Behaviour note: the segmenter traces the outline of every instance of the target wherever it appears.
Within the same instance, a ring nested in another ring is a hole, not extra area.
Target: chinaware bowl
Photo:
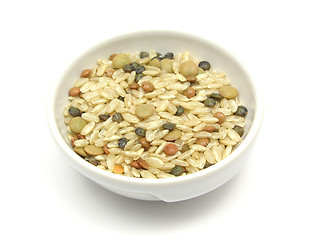
[[[262,122],[263,116],[263,104],[262,95],[256,82],[252,80],[242,65],[233,56],[223,49],[210,41],[183,32],[159,31],[143,31],[124,34],[104,41],[91,48],[75,59],[62,75],[51,90],[48,98],[47,111],[48,123],[54,139],[70,164],[82,174],[108,190],[127,197],[144,200],[160,200],[168,202],[180,201],[196,197],[211,191],[225,183],[237,174],[252,155]],[[159,179],[146,179],[129,177],[116,174],[100,169],[84,160],[72,150],[67,135],[67,129],[64,123],[63,109],[68,101],[68,92],[83,69],[93,66],[99,58],[105,58],[114,53],[142,51],[153,49],[160,52],[179,52],[188,51],[199,59],[205,59],[213,64],[215,68],[226,73],[231,82],[239,91],[242,104],[247,107],[246,125],[243,140],[239,145],[230,155],[220,162],[198,172],[173,178]]]

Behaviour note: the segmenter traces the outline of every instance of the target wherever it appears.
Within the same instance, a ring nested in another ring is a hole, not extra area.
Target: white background
[[[186,237],[210,239],[320,239],[319,226],[320,205],[319,188],[320,181],[319,100],[320,39],[319,30],[320,15],[317,1],[245,1],[137,1],[29,1],[2,1],[0,8],[1,39],[0,52],[1,148],[0,183],[1,190],[0,205],[0,239],[9,239],[178,239]],[[89,47],[106,39],[127,32],[147,29],[164,29],[184,31],[209,39],[226,49],[245,65],[254,80],[260,82],[263,89],[266,107],[264,123],[256,149],[254,158],[249,160],[242,171],[223,186],[201,197],[176,203],[150,202],[128,199],[105,190],[83,176],[66,163],[64,157],[53,141],[47,126],[45,109],[48,92],[71,61]]]

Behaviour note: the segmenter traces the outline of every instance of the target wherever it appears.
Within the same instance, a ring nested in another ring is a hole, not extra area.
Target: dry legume
[[[216,127],[211,125],[208,125],[204,127],[203,130],[204,131],[210,132],[214,132],[216,129]]]
[[[184,95],[189,98],[190,98],[195,96],[195,89],[193,87],[189,87],[183,91],[183,95]]]
[[[80,94],[80,88],[78,87],[72,87],[69,91],[69,95],[72,96],[76,96]]]
[[[141,104],[137,106],[135,112],[136,116],[143,119],[148,118],[153,114],[153,107],[151,105],[147,104]]]
[[[152,92],[154,89],[154,87],[152,83],[148,81],[144,81],[141,85],[142,89],[146,92]]]
[[[173,155],[177,153],[178,152],[178,148],[176,144],[170,143],[168,144],[164,147],[164,153],[167,155]]]
[[[225,115],[221,112],[215,112],[217,113],[213,114],[213,117],[217,118],[219,121],[216,123],[221,124],[226,120],[226,119]]]
[[[198,72],[198,66],[192,61],[186,61],[182,63],[180,67],[180,73],[184,76],[186,77],[191,76],[196,76]]]
[[[236,97],[237,97],[238,93],[238,90],[235,88],[231,86],[222,86],[219,91],[221,95],[227,99],[232,99]]]
[[[81,77],[86,78],[88,78],[89,77],[91,73],[91,69],[86,69],[82,71],[81,76]]]
[[[202,145],[202,146],[206,147],[209,143],[210,142],[209,138],[200,138],[196,140],[196,144]]]
[[[121,174],[125,171],[124,170],[123,166],[119,165],[115,165],[113,168],[113,172],[116,174]]]
[[[146,149],[149,149],[151,146],[149,142],[147,141],[145,137],[144,137],[140,139],[140,143],[142,146],[143,147]]]
[[[84,147],[84,150],[87,154],[95,156],[103,154],[104,152],[103,148],[98,147],[94,145],[88,145]]]
[[[70,120],[69,125],[70,130],[75,133],[80,133],[83,128],[87,123],[87,121],[86,121],[80,117],[78,116],[79,117],[75,117]]]

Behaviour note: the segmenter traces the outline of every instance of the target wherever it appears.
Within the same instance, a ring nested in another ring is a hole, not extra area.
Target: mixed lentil
[[[131,54],[123,53],[114,53],[105,59],[99,59],[97,65],[91,68],[85,69],[80,73],[80,77],[69,90],[69,103],[64,110],[65,121],[69,131],[68,137],[75,152],[87,161],[97,167],[114,173],[132,177],[153,178],[175,177],[195,172],[213,165],[221,161],[231,153],[235,146],[241,143],[244,134],[245,118],[249,110],[239,102],[239,91],[230,83],[225,74],[213,68],[212,64],[205,60],[200,61],[192,57],[189,52],[177,53],[168,52],[164,54],[151,50]]]

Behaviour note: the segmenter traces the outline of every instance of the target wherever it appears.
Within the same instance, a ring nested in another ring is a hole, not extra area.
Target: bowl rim
[[[97,177],[107,179],[121,183],[139,185],[159,185],[171,183],[184,183],[187,181],[191,181],[210,175],[227,167],[235,161],[236,161],[240,154],[248,148],[253,142],[260,130],[262,123],[264,111],[264,103],[261,88],[259,82],[253,80],[244,67],[236,58],[222,47],[211,41],[182,31],[162,30],[140,30],[121,34],[102,41],[89,48],[74,58],[74,59],[65,69],[58,80],[54,82],[54,86],[49,90],[46,109],[47,111],[47,120],[51,134],[62,151],[71,159],[73,163],[84,169]],[[173,178],[152,179],[136,178],[115,174],[99,168],[85,161],[72,150],[67,144],[60,133],[56,121],[54,109],[54,105],[57,93],[63,79],[73,67],[77,60],[102,46],[114,41],[127,38],[144,35],[151,35],[155,36],[164,34],[186,38],[205,43],[217,49],[238,65],[247,77],[253,89],[254,97],[256,105],[251,127],[242,143],[227,157],[219,163],[194,173]]]

